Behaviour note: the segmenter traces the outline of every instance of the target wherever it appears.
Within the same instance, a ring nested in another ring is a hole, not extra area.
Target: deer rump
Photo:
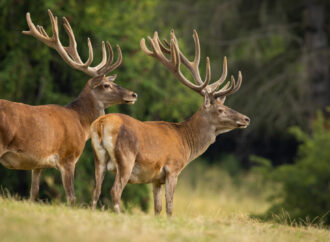
[[[165,179],[165,172],[164,168],[169,162],[175,164],[177,160],[186,159],[190,158],[185,156],[186,152],[181,152],[187,149],[184,143],[180,141],[178,131],[176,130],[180,128],[178,124],[157,121],[141,122],[123,114],[109,114],[98,119],[93,123],[91,129],[92,143],[95,153],[100,165],[112,172],[117,173],[117,170],[124,169],[132,169],[128,183],[134,184],[138,184],[154,182],[158,182],[164,185]],[[179,163],[177,169],[184,168]]]

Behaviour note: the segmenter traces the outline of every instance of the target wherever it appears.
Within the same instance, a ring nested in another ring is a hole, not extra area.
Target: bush
[[[330,130],[328,129],[330,122],[323,117],[319,112],[317,118],[313,125],[311,137],[296,126],[289,130],[300,142],[298,153],[294,164],[283,165],[276,168],[271,167],[269,162],[265,159],[257,157],[252,157],[252,160],[262,165],[262,168],[258,167],[258,171],[262,171],[266,179],[275,181],[281,185],[280,189],[276,190],[271,198],[273,204],[265,216],[269,218],[275,214],[280,214],[286,211],[289,217],[293,219],[307,221],[323,222],[330,225]]]

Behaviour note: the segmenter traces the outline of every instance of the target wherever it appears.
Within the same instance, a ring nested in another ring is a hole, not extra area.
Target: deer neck
[[[190,152],[189,158],[188,162],[192,161],[206,151],[211,144],[215,142],[216,136],[216,130],[215,126],[210,123],[205,114],[205,110],[201,107],[200,110],[195,113],[191,118],[186,121],[182,122],[183,135],[185,142],[189,148]]]
[[[66,107],[75,111],[79,116],[80,122],[86,131],[89,133],[89,129],[92,122],[98,118],[100,116],[105,114],[104,110],[105,108],[104,104],[98,101],[94,94],[91,91],[87,84],[77,98],[67,105],[66,106]]]

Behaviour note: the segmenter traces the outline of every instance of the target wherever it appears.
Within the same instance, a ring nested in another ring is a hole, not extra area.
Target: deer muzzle
[[[239,129],[240,128],[245,128],[249,125],[250,121],[250,118],[246,116],[245,116],[240,119],[241,120],[236,121],[236,123]]]

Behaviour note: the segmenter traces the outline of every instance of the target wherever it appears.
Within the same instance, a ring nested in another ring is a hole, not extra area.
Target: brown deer
[[[237,112],[224,105],[225,98],[239,89],[243,78],[239,71],[238,83],[232,76],[230,81],[219,90],[217,90],[225,81],[227,74],[227,62],[225,57],[223,67],[223,73],[219,80],[209,85],[211,77],[210,60],[206,58],[206,79],[202,81],[198,68],[200,60],[200,46],[197,33],[194,29],[195,55],[194,61],[190,62],[180,51],[174,31],[171,32],[171,44],[165,41],[165,45],[160,41],[156,31],[153,38],[148,37],[152,50],[146,48],[145,39],[141,39],[141,48],[146,54],[155,58],[168,68],[182,83],[205,98],[201,108],[188,120],[180,123],[173,123],[157,121],[142,122],[122,114],[111,114],[103,116],[94,121],[91,127],[91,135],[93,148],[95,152],[95,168],[96,184],[93,196],[93,209],[97,204],[106,168],[116,173],[115,180],[111,192],[115,212],[120,213],[120,200],[123,189],[128,182],[133,184],[146,183],[153,183],[154,206],[155,214],[159,214],[162,208],[161,199],[161,185],[165,183],[166,203],[166,211],[168,216],[172,215],[174,190],[180,173],[187,164],[202,154],[215,140],[217,135],[238,128],[246,128],[250,121],[248,117]],[[190,82],[180,71],[181,62],[189,69],[196,84]],[[170,60],[163,54],[170,54]]]
[[[89,56],[87,61],[83,63],[77,51],[77,46],[73,32],[69,23],[64,16],[64,26],[69,38],[69,47],[62,46],[59,36],[57,17],[53,16],[52,12],[48,10],[52,26],[53,36],[49,37],[42,26],[35,26],[31,20],[29,12],[25,15],[30,30],[23,33],[34,37],[57,51],[67,64],[73,68],[81,71],[92,77],[87,83],[77,98],[65,106],[52,105],[32,106],[0,99],[0,163],[10,169],[32,170],[32,181],[30,195],[30,200],[35,200],[39,191],[40,176],[44,168],[55,168],[60,170],[68,202],[72,204],[75,200],[74,185],[74,174],[75,166],[84,148],[85,143],[90,137],[90,125],[95,119],[104,114],[104,109],[111,105],[125,103],[134,103],[137,98],[136,94],[115,84],[116,75],[104,76],[118,67],[122,61],[122,54],[119,46],[117,44],[118,56],[117,62],[113,63],[113,53],[110,43],[106,43],[109,54],[108,59],[105,44],[102,43],[103,59],[96,67],[89,67],[93,60],[93,49],[88,38]]]

